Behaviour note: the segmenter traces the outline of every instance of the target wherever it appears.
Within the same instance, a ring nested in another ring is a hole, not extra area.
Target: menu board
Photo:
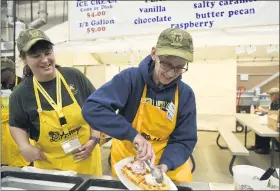
[[[242,27],[268,25],[279,25],[279,1],[234,0],[222,1],[159,1],[155,0],[131,1],[103,0],[94,0],[90,1],[69,1],[69,28],[70,40],[82,40],[99,38],[104,37],[116,37],[130,35],[157,34],[167,28],[181,28],[186,30],[193,31]]]

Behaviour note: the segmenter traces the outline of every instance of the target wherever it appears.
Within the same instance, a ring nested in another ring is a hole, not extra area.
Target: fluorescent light
[[[236,54],[240,54],[245,52],[245,50],[243,46],[238,46],[240,47],[236,47],[235,50]]]
[[[246,48],[247,53],[250,54],[256,51],[256,47],[254,46],[250,46]]]
[[[267,53],[271,53],[275,51],[277,51],[277,46],[275,45],[271,45],[266,47]],[[279,45],[278,47],[278,53],[279,51]]]

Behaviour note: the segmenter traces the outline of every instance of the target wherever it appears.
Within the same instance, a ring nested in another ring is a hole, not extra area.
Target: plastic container
[[[265,172],[266,171],[262,169],[254,166],[244,165],[238,165],[233,167],[233,171],[234,189],[237,190],[265,190],[267,189],[269,180],[260,181],[259,179]]]
[[[276,177],[271,177],[270,179],[270,183],[269,190],[279,190],[279,179],[275,178]]]
[[[255,112],[255,110],[254,105],[251,105],[250,108],[250,114],[254,114]]]

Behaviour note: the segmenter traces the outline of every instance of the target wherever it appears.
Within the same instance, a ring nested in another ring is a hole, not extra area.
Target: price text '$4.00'
[[[102,12],[88,12],[87,15],[88,18],[92,17],[93,19],[93,17],[104,16],[106,15],[106,12],[104,11],[100,11]],[[87,32],[90,33],[105,31],[106,29],[106,27],[96,27],[94,28],[87,28]]]
[[[87,15],[88,18],[92,17],[105,16],[106,14],[106,12],[105,11],[101,11],[99,12],[88,12]]]

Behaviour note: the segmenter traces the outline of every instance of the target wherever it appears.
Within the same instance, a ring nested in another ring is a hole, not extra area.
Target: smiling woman
[[[10,96],[9,114],[10,116],[9,122],[11,134],[26,161],[33,162],[35,167],[43,169],[70,170],[74,171],[78,173],[94,175],[102,175],[101,158],[100,147],[99,142],[100,132],[92,130],[88,124],[84,121],[81,111],[81,107],[86,99],[95,89],[89,80],[77,69],[65,67],[60,67],[55,64],[55,58],[53,50],[53,44],[43,31],[36,29],[28,29],[20,33],[17,42],[18,49],[21,57],[25,65],[24,72],[25,77],[23,81]],[[35,145],[31,145],[28,140],[29,137],[37,143]]]
[[[44,81],[48,81],[49,79],[48,78],[53,79],[55,76],[55,70],[53,66],[57,68],[59,67],[58,65],[54,64],[54,60],[55,60],[53,52],[53,45],[50,41],[41,40],[35,44],[26,52],[22,51],[20,52],[20,56],[24,62],[25,64],[23,73],[25,77],[33,75],[33,70],[38,79],[39,78],[47,78],[43,80]],[[46,59],[46,63],[42,62],[41,64],[38,64],[37,59],[44,54],[47,58]]]

